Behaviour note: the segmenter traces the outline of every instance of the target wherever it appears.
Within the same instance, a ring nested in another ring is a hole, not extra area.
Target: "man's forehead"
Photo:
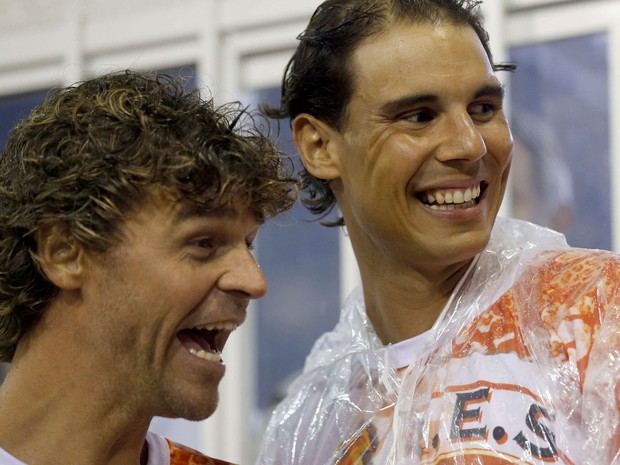
[[[205,216],[221,218],[232,218],[239,216],[240,212],[238,209],[231,206],[223,205],[202,205],[191,201],[183,200],[178,201],[179,206],[178,213],[179,218],[184,219],[199,216]]]
[[[216,218],[221,219],[234,219],[246,215],[252,216],[261,225],[263,221],[256,212],[253,211],[247,203],[243,202],[239,199],[234,199],[224,204],[212,203],[214,204],[202,204],[188,200],[180,199],[178,203],[177,217],[182,220],[200,217]]]
[[[240,216],[249,215],[253,217],[257,223],[262,224],[264,220],[259,213],[252,208],[248,199],[236,197],[216,196],[206,199],[194,198],[184,194],[175,189],[157,185],[146,187],[135,209],[137,213],[145,207],[155,208],[162,211],[167,211],[171,220],[181,222],[202,217],[206,218],[233,219]]]
[[[481,41],[471,26],[448,23],[431,24],[421,23],[401,23],[396,24],[391,28],[369,38],[356,49],[351,61],[353,93],[366,92],[374,93],[387,85],[393,85],[398,82],[403,86],[418,81],[426,85],[434,82],[431,78],[434,73],[439,78],[449,75],[465,80],[473,71],[493,81],[495,73],[493,67]],[[367,86],[380,87],[377,89],[368,89]]]

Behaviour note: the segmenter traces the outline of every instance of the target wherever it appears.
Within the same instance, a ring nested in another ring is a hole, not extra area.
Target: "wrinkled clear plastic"
[[[426,338],[426,344],[412,355],[408,368],[391,367],[388,348],[380,343],[365,313],[362,292],[358,289],[347,300],[336,328],[319,339],[308,358],[302,375],[291,385],[286,399],[277,407],[267,428],[257,463],[261,465],[308,465],[433,464],[440,465],[539,464],[620,465],[620,259],[610,252],[569,249],[561,235],[529,223],[498,218],[489,246],[477,257]]]

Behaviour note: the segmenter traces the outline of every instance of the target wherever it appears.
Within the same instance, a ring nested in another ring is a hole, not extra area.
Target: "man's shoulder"
[[[207,456],[193,449],[166,439],[170,449],[170,465],[234,465],[229,462],[216,459]]]
[[[542,305],[558,307],[559,303],[565,304],[573,302],[580,303],[586,302],[589,311],[593,310],[591,303],[608,304],[616,305],[620,296],[619,290],[620,284],[620,256],[610,251],[572,248],[566,250],[546,252],[537,257],[529,271],[525,273],[521,280],[522,287],[533,289],[540,288],[540,297]]]
[[[474,319],[471,325],[466,326],[456,337],[453,351],[455,357],[464,357],[476,350],[483,350],[486,354],[503,353],[516,353],[522,358],[530,355],[529,350],[522,338],[523,325],[537,325],[548,330],[550,338],[555,342],[560,341],[567,345],[574,345],[575,339],[583,338],[581,332],[589,335],[584,347],[590,347],[593,337],[609,309],[620,307],[620,256],[610,251],[570,248],[542,252],[530,262],[513,287]]]
[[[619,273],[620,267],[620,255],[614,252],[607,250],[568,248],[569,249],[550,250],[543,252],[533,260],[531,267],[544,273],[542,277],[552,278],[562,275],[566,275],[579,276],[580,278],[589,277],[598,277],[610,272]]]

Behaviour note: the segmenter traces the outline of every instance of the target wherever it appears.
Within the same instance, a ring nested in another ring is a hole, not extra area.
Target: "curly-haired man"
[[[226,369],[220,355],[230,334],[244,321],[248,302],[266,293],[266,282],[250,251],[261,222],[291,207],[297,189],[272,142],[258,131],[251,117],[234,105],[217,107],[164,76],[151,77],[130,71],[102,76],[56,92],[12,131],[0,164],[0,360],[11,363],[0,394],[0,464],[204,464],[221,463],[147,432],[152,416],[180,417],[197,420],[209,417],[216,408],[219,383]]]

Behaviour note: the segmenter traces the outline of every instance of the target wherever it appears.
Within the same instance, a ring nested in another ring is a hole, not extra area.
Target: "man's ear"
[[[84,251],[81,245],[69,234],[64,225],[56,224],[51,226],[42,228],[38,233],[37,242],[38,250],[37,257],[40,267],[49,280],[59,288],[67,290],[74,290],[80,288],[82,284],[85,265],[84,260]]]
[[[326,180],[330,180],[340,177],[339,163],[336,140],[339,134],[336,130],[322,121],[309,114],[303,113],[297,116],[293,121],[292,128],[294,141],[303,164],[307,171],[315,177]]]

